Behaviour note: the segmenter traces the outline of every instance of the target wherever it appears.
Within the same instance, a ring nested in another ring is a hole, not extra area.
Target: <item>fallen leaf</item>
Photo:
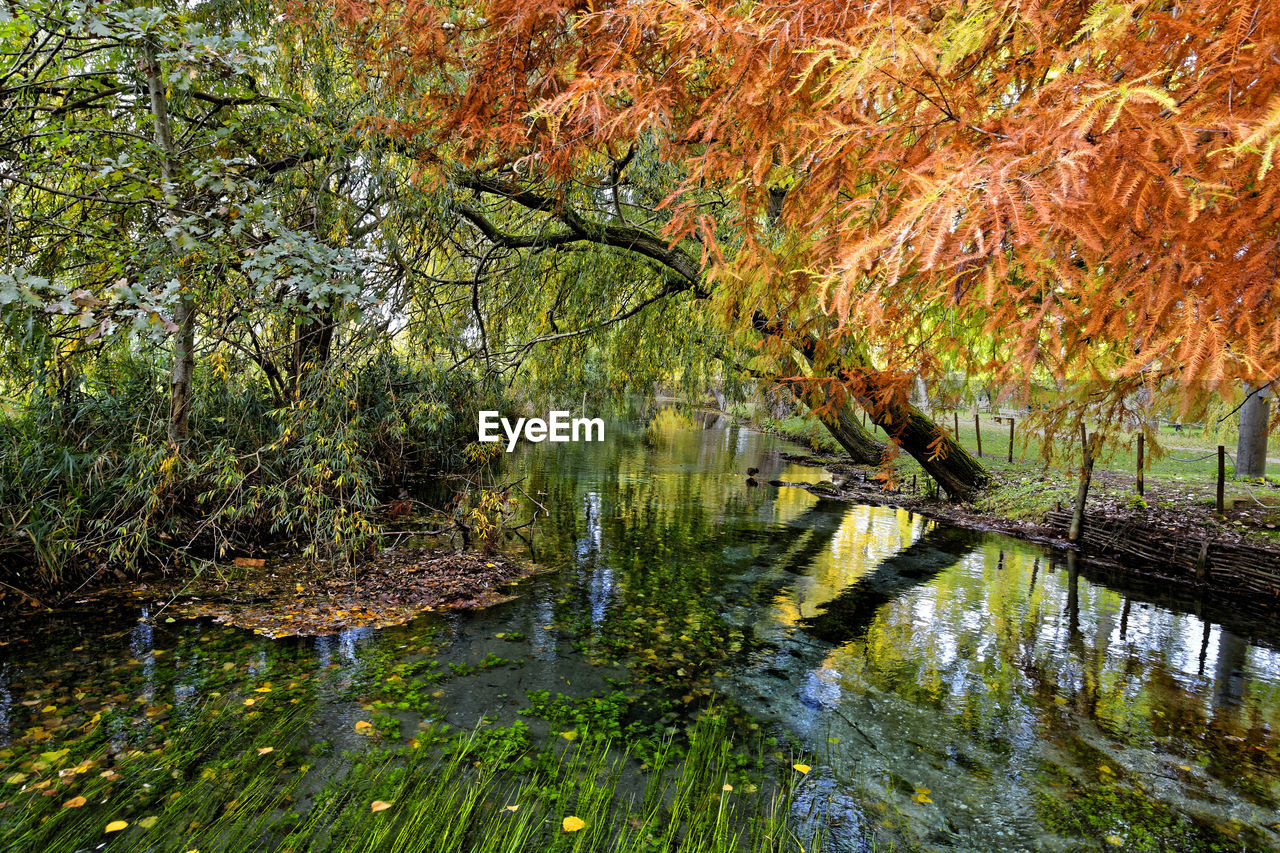
[[[5,780],[9,784],[19,785],[25,783],[29,777],[24,773],[14,773]]]
[[[562,823],[562,827],[565,832],[575,832],[584,828],[586,824],[583,820],[575,816],[568,816],[563,819]]]
[[[88,802],[84,796],[77,796],[68,800],[62,804],[62,808],[79,808],[85,805]]]
[[[270,746],[262,747],[257,749],[258,755],[265,755],[269,754],[274,751],[274,748]]]
[[[726,792],[731,792],[734,790],[732,784],[723,784],[722,790]]]
[[[374,813],[384,811],[390,808],[392,804],[389,802],[380,800],[376,800],[371,803],[371,811]]]
[[[802,774],[808,774],[812,769],[809,765],[796,763],[798,764],[793,764],[793,769]]]
[[[516,812],[519,808],[519,804],[513,804],[505,807],[505,810],[512,812]]]
[[[128,822],[123,820],[117,820],[109,823],[105,826],[104,831],[106,833],[111,833],[120,831],[128,827]]]
[[[573,730],[569,730],[571,731],[562,732],[561,737],[571,742],[577,739],[578,733]]]
[[[1110,844],[1114,846],[1121,846],[1125,843],[1122,837],[1113,834],[1106,837],[1105,840]]]
[[[363,720],[355,722],[354,727],[355,731],[360,732],[371,730],[373,727],[371,722]]]
[[[153,815],[142,818],[138,821],[138,825],[145,829],[150,829],[155,825],[158,820],[158,816]]]

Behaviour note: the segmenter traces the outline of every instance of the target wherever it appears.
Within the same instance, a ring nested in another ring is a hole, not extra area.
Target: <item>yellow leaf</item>
[[[725,784],[721,789],[726,792],[731,792],[734,790],[732,784]]]
[[[571,730],[571,731],[562,732],[560,736],[569,741],[573,741],[577,739],[578,735],[576,731]]]
[[[260,693],[268,693],[272,691],[272,688],[268,685],[264,686],[256,689],[255,692]]]
[[[1113,834],[1106,837],[1105,840],[1110,844],[1114,846],[1122,846],[1124,843],[1124,839],[1117,835]]]
[[[380,800],[376,800],[371,803],[371,812],[375,813],[384,811],[390,808],[392,804],[389,802]]]
[[[1064,705],[1068,704],[1067,698],[1060,696],[1054,698],[1054,702],[1059,705]]]
[[[918,794],[926,795],[931,793],[931,789],[923,787],[917,787],[913,790]]]
[[[1099,765],[1099,771],[1105,774],[1114,775],[1114,771],[1110,767],[1106,765]]]
[[[104,831],[106,833],[111,833],[120,831],[128,827],[128,822],[123,820],[117,820],[109,823],[105,826]]]
[[[265,755],[269,754],[274,751],[274,747],[268,746],[266,747],[261,747],[257,749],[258,755]]]
[[[21,773],[14,773],[6,779],[6,783],[18,785],[25,783],[29,777],[27,774]]]
[[[139,820],[138,825],[146,829],[151,829],[156,823],[159,817],[152,815]]]
[[[243,701],[243,706],[251,706],[255,704],[256,700],[253,698],[248,698]]]
[[[575,816],[568,816],[563,819],[562,824],[564,832],[575,832],[583,829],[586,825],[583,820]]]
[[[1190,772],[1192,768],[1190,766],[1186,765],[1179,765],[1180,769],[1187,772]]]
[[[808,774],[812,769],[809,765],[796,763],[798,764],[793,764],[793,769],[802,774]]]
[[[88,802],[84,796],[77,796],[68,800],[62,804],[62,808],[78,808],[83,806]]]
[[[361,720],[355,723],[354,726],[355,731],[362,732],[372,729],[372,722]]]
[[[520,806],[517,804],[512,804],[505,807],[505,811],[506,810],[510,812],[516,812]]]

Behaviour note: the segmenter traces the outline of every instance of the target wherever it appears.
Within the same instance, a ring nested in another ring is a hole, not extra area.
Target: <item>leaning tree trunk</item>
[[[974,496],[990,482],[990,476],[986,469],[955,440],[948,431],[934,422],[910,402],[891,399],[887,402],[866,406],[874,422],[888,433],[900,447],[913,457],[929,476],[937,482],[952,500],[965,500]]]
[[[194,372],[194,334],[195,312],[194,300],[189,290],[182,287],[174,313],[175,332],[173,342],[170,382],[170,408],[166,434],[171,442],[179,445],[188,439],[192,376]],[[148,41],[144,50],[149,99],[156,145],[160,151],[161,176],[166,219],[176,219],[179,207],[175,183],[176,148],[171,135],[165,85],[161,77],[161,70],[154,46]],[[175,262],[180,261],[182,252],[176,242],[170,237],[170,246]]]
[[[986,469],[946,431],[893,389],[885,389],[876,401],[864,399],[858,401],[872,418],[873,422],[891,436],[895,443],[912,456],[927,474],[954,500],[964,500],[973,497],[991,481]],[[835,375],[840,361],[811,333],[801,341],[798,348],[816,374]],[[784,336],[784,329],[757,311],[752,318],[752,326],[763,335]],[[871,372],[870,379],[874,385],[875,374]]]
[[[1236,477],[1261,477],[1265,475],[1269,422],[1269,412],[1268,387],[1259,389],[1246,384],[1245,388],[1246,398],[1240,410],[1239,423],[1239,433],[1236,462]]]
[[[812,413],[849,455],[855,464],[866,465],[879,465],[886,446],[877,440],[861,425],[856,407],[848,399],[834,404],[825,398],[820,390],[810,385],[788,384],[796,399]],[[800,372],[793,360],[788,359],[782,367],[794,375]]]

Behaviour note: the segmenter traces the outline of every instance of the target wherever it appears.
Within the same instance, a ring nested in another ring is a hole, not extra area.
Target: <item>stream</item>
[[[783,459],[787,442],[719,419],[669,417],[660,429],[610,422],[605,443],[530,444],[508,460],[523,488],[550,510],[519,547],[545,569],[514,588],[511,600],[481,612],[426,614],[402,627],[275,641],[203,620],[174,620],[146,593],[112,608],[93,602],[48,619],[0,624],[0,771],[8,777],[32,748],[50,752],[94,715],[117,709],[120,748],[144,748],[161,740],[165,723],[193,712],[212,693],[252,696],[253,685],[303,684],[299,691],[322,691],[311,734],[341,749],[359,746],[353,724],[367,714],[363,680],[392,662],[434,656],[441,674],[433,700],[439,717],[457,727],[510,725],[537,696],[616,697],[626,688],[629,717],[677,727],[707,703],[730,703],[745,712],[746,726],[811,757],[812,770],[794,807],[799,819],[822,827],[830,850],[1280,850],[1280,622],[1260,623],[1100,580],[1101,574],[1038,546],[936,523],[901,509],[841,503],[767,481],[818,482],[831,474]],[[414,711],[398,712],[407,732],[418,722]],[[748,484],[747,467],[762,469]]]

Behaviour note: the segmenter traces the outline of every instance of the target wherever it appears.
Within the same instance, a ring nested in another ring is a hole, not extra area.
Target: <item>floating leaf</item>
[[[109,823],[105,826],[104,831],[106,833],[112,833],[120,831],[128,827],[128,822],[123,820],[117,820]]]
[[[62,808],[79,808],[85,805],[88,802],[84,796],[77,796],[68,800],[62,804]]]
[[[568,816],[563,819],[562,824],[564,832],[575,832],[583,829],[586,825],[585,821],[575,816]]]
[[[247,706],[251,706],[255,704],[256,699],[252,698],[248,698],[243,701],[243,705],[247,707]]]
[[[561,733],[561,737],[569,741],[573,741],[577,739],[578,733],[574,730],[569,730]]]
[[[812,769],[809,765],[797,763],[798,764],[793,764],[793,769],[802,774],[808,774]]]
[[[1117,835],[1113,834],[1106,837],[1105,840],[1110,844],[1114,846],[1122,846],[1124,843],[1124,839]]]
[[[371,722],[364,720],[360,720],[355,723],[354,726],[355,731],[360,732],[370,731],[373,727]]]
[[[376,813],[389,809],[393,805],[389,802],[380,800],[376,800],[371,803],[371,812]]]
[[[274,748],[270,746],[262,747],[257,749],[258,755],[266,755],[272,753],[274,750]]]
[[[29,777],[26,773],[15,773],[5,779],[6,783],[10,784],[19,785],[25,783]]]
[[[519,808],[519,804],[506,805],[505,810],[511,812],[516,812]]]
[[[158,820],[158,816],[152,815],[143,818],[138,821],[138,825],[145,829],[152,829]]]
[[[722,791],[727,792],[732,792],[734,789],[732,785],[727,783],[722,786]]]

